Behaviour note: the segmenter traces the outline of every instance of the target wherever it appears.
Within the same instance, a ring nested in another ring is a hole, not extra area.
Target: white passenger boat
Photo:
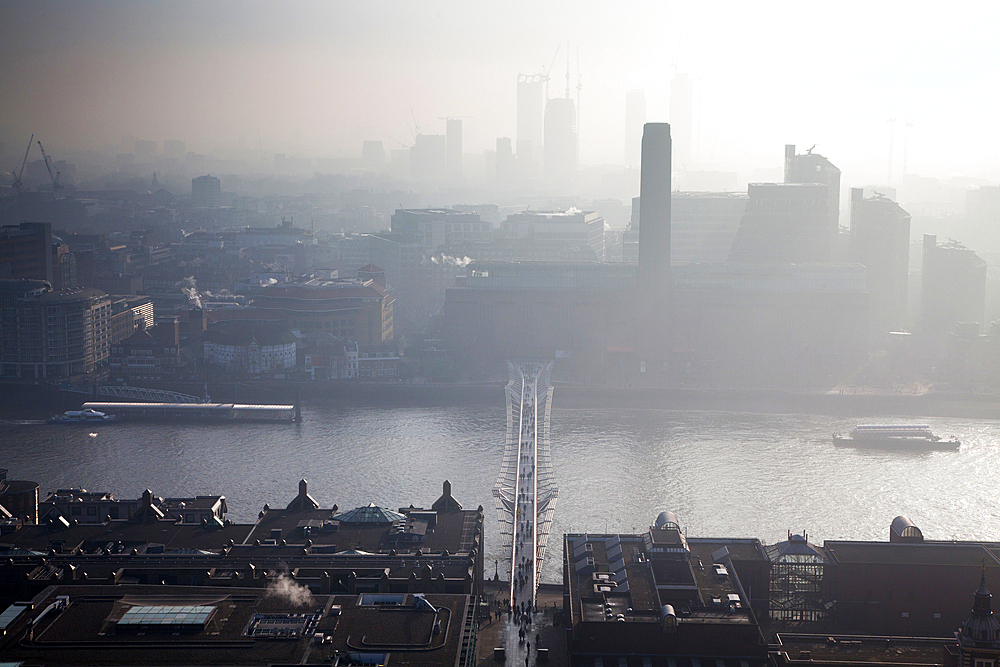
[[[898,424],[868,424],[855,426],[851,431],[849,437],[834,433],[833,440],[835,445],[917,450],[924,449],[957,449],[961,443],[954,437],[944,439],[932,433],[930,426],[921,424],[914,425]]]
[[[112,423],[119,421],[118,417],[88,408],[76,411],[67,411],[60,415],[53,417],[50,422],[56,424],[83,424],[96,425]]]

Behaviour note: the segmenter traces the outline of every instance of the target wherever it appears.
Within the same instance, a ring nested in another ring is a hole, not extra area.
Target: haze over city
[[[156,140],[181,139],[198,152],[257,152],[259,130],[263,152],[318,157],[359,155],[363,138],[412,144],[414,132],[444,133],[444,116],[465,118],[465,152],[491,150],[496,137],[515,135],[515,74],[542,72],[561,46],[552,68],[551,96],[564,94],[567,47],[573,90],[581,75],[580,160],[585,166],[622,162],[624,97],[627,89],[645,89],[649,120],[668,120],[670,80],[676,71],[695,80],[694,159],[704,167],[749,173],[783,143],[814,144],[846,170],[872,182],[886,179],[891,118],[895,118],[895,172],[901,175],[904,126],[908,123],[908,172],[935,177],[999,177],[992,149],[1000,140],[992,114],[998,100],[993,85],[998,16],[989,3],[959,3],[944,11],[935,5],[849,2],[825,9],[801,3],[603,3],[579,2],[482,4],[459,2],[375,3],[3,2],[0,48],[5,66],[0,74],[0,131],[11,148],[31,131],[48,138],[53,147],[118,148],[123,135]]]
[[[18,2],[0,0],[0,665],[459,667],[999,667],[1000,623],[990,602],[1000,579],[1000,175],[996,80],[1000,15],[992,4],[589,2]]]

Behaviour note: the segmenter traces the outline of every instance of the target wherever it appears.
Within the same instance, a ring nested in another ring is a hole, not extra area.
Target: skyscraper
[[[681,169],[690,168],[692,156],[693,110],[693,81],[685,74],[676,74],[671,84],[669,121],[673,130],[673,136],[676,143],[676,161]]]
[[[546,180],[549,185],[561,188],[571,188],[574,183],[577,170],[578,156],[576,117],[576,106],[573,99],[565,97],[548,99],[544,121],[544,171]]]
[[[517,82],[517,132],[515,148],[516,155],[523,168],[539,161],[543,144],[544,84],[545,77],[541,74],[531,75],[519,74]]]
[[[640,167],[641,155],[642,131],[646,120],[646,102],[643,90],[628,90],[626,94],[625,119],[625,149],[624,154],[625,166],[632,169]]]
[[[447,169],[448,179],[451,184],[458,184],[462,179],[462,158],[463,154],[462,137],[462,131],[463,127],[462,120],[451,118],[446,120],[446,133]]]

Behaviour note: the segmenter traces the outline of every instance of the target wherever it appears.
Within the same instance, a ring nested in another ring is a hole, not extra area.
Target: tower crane
[[[548,98],[548,85],[550,78],[550,73],[561,48],[561,44],[558,45],[548,66],[542,73],[542,80],[544,84],[544,96],[547,101]]]
[[[22,183],[22,177],[26,162],[31,146],[33,139],[33,133],[29,139],[29,140],[19,171],[13,172],[13,181],[12,186],[16,194],[19,193]]]
[[[40,140],[39,139],[38,144],[43,157],[43,160],[49,175],[52,183],[53,193],[56,193],[61,186],[59,182],[60,176],[60,172],[56,171],[53,176],[53,169],[50,157],[45,152]]]

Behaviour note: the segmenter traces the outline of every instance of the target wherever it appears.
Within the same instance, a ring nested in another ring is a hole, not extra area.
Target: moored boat
[[[924,449],[956,449],[961,445],[960,441],[953,437],[945,439],[934,434],[928,425],[919,424],[915,425],[899,424],[867,424],[855,426],[851,431],[849,437],[834,433],[833,440],[835,445],[907,449],[915,450]]]

